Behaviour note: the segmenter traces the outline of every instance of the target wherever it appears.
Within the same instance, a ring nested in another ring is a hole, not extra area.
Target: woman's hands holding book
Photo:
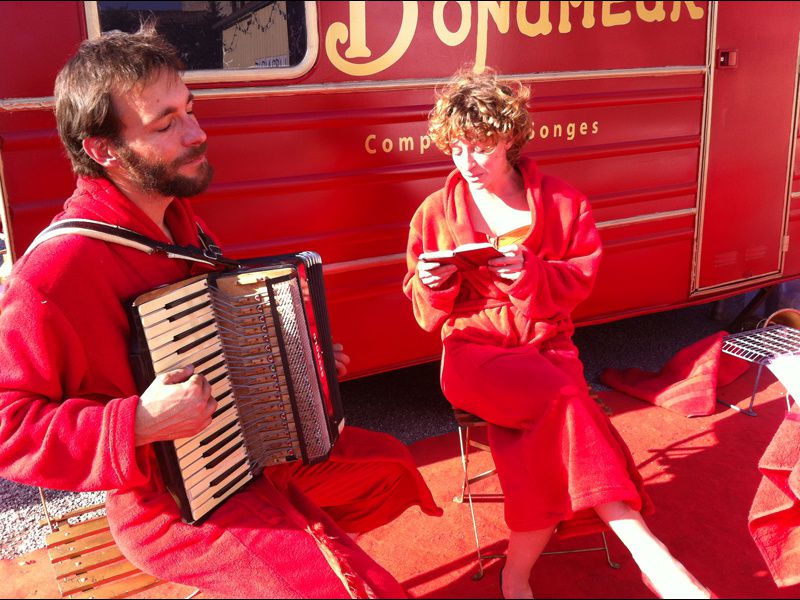
[[[524,264],[524,256],[521,248],[515,244],[500,248],[505,256],[488,260],[489,270],[497,276],[510,281],[516,281],[521,276]]]
[[[419,260],[417,264],[417,274],[421,282],[432,289],[436,289],[440,287],[457,271],[457,267],[452,264],[442,264],[435,262],[430,262],[423,260]]]

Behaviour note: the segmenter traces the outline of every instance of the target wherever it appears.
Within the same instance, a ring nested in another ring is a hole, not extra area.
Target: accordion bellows
[[[317,254],[308,252],[269,259],[268,265],[194,277],[141,295],[132,303],[133,342],[132,359],[140,389],[144,390],[157,375],[191,364],[208,379],[218,406],[210,425],[195,437],[155,444],[161,472],[187,523],[199,522],[267,466],[298,460],[310,464],[326,459],[344,425],[324,296],[321,262]]]

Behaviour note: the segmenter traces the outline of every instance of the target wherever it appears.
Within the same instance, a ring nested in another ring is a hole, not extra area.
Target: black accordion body
[[[198,276],[145,293],[133,302],[131,313],[133,341],[131,356],[140,391],[144,391],[157,375],[192,364],[208,380],[218,404],[211,425],[194,437],[155,444],[156,455],[167,487],[176,500],[186,523],[197,523],[268,466],[294,461],[310,464],[327,459],[344,422],[327,313],[320,256],[313,251],[252,261],[256,265]]]

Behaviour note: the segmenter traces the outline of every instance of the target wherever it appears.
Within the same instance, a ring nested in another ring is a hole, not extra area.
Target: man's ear
[[[114,146],[108,138],[98,137],[88,137],[81,142],[85,153],[93,160],[105,168],[112,166],[119,157]]]

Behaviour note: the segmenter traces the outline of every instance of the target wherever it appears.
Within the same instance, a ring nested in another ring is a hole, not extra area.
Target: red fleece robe
[[[423,284],[415,272],[419,254],[487,240],[474,230],[468,211],[469,188],[457,170],[450,174],[443,189],[432,194],[418,209],[411,224],[407,255],[408,271],[404,284],[418,322],[428,332],[441,327],[443,346],[441,382],[444,395],[456,407],[477,415],[489,423],[489,439],[505,499],[505,518],[511,531],[537,530],[561,523],[561,533],[593,530],[600,523],[591,508],[610,501],[624,501],[637,510],[650,509],[650,502],[626,445],[597,404],[589,395],[577,349],[570,340],[574,327],[569,314],[588,295],[593,284],[602,246],[585,197],[563,181],[540,174],[534,162],[523,158],[517,167],[523,176],[533,225],[520,245],[524,256],[523,275],[512,283],[493,276],[487,267],[457,273],[435,290]]]
[[[346,427],[329,461],[310,467],[291,465],[273,467],[228,500],[201,526],[182,524],[175,503],[163,487],[151,446],[134,446],[135,411],[139,398],[129,364],[127,302],[145,291],[202,272],[206,267],[72,234],[46,241],[15,264],[0,311],[0,476],[20,483],[74,491],[109,490],[106,504],[113,535],[125,555],[139,567],[164,579],[196,586],[214,597],[348,597],[348,592],[318,546],[323,543],[340,561],[342,570],[351,574],[351,586],[389,598],[404,594],[398,583],[353,543],[342,531],[365,531],[385,523],[416,503],[428,514],[440,513],[405,446],[388,435]],[[105,179],[82,179],[58,218],[89,218],[125,227],[168,243],[157,225]],[[196,218],[187,201],[175,200],[167,210],[166,221],[178,244],[198,246]]]

